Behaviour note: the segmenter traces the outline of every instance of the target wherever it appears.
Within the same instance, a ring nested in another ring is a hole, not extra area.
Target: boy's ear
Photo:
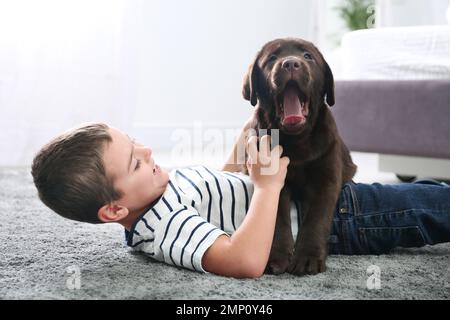
[[[123,206],[115,204],[109,204],[102,206],[98,211],[98,217],[101,221],[106,223],[109,222],[116,222],[121,220],[127,216],[129,212],[127,208]]]

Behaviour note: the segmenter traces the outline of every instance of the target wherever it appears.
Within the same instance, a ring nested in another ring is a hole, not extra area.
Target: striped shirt
[[[202,266],[202,257],[205,252],[221,234],[231,235],[238,228],[246,216],[254,189],[253,184],[249,176],[239,173],[233,173],[200,166],[172,170],[169,174],[169,181],[166,189],[160,198],[145,212],[135,222],[130,231],[126,231],[127,245],[135,250],[140,251],[157,260],[180,267],[202,272],[206,272]],[[298,203],[291,202],[292,231],[295,240],[298,228],[297,219],[299,211]]]

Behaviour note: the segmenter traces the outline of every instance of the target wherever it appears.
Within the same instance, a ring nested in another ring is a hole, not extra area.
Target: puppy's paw
[[[287,270],[290,273],[295,275],[302,276],[308,274],[313,275],[327,271],[326,270],[326,256],[320,257],[308,255],[301,255],[294,258]]]
[[[271,254],[264,273],[277,275],[286,272],[290,264],[292,255],[288,253],[279,253],[275,254]]]

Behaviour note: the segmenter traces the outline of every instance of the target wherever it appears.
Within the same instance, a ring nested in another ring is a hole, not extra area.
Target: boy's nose
[[[152,154],[152,150],[150,148],[146,147],[144,149],[144,157],[146,162],[149,162]]]

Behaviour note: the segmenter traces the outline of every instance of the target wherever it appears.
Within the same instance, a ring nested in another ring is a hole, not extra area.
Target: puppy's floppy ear
[[[334,83],[334,78],[331,70],[329,66],[325,60],[324,59],[325,75],[325,81],[324,90],[326,97],[326,101],[329,107],[334,106],[335,102]]]
[[[247,73],[244,78],[242,92],[244,99],[248,100],[251,102],[252,106],[256,106],[257,102],[257,97],[258,75],[258,66],[257,64],[258,58],[256,58],[253,64],[249,66]]]
[[[335,103],[334,82],[334,78],[331,69],[321,53],[316,46],[312,45],[317,51],[322,59],[324,67],[324,100],[326,100],[326,102],[330,107],[334,105]]]

